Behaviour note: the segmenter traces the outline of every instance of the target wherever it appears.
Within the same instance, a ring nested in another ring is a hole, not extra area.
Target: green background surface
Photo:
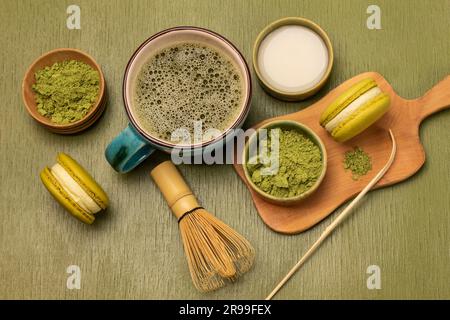
[[[231,166],[181,166],[181,170],[205,207],[246,236],[258,251],[254,268],[238,282],[213,293],[203,294],[196,291],[191,282],[176,222],[149,176],[152,159],[127,175],[116,174],[104,159],[103,152],[109,142],[127,123],[121,97],[121,82],[126,63],[137,46],[151,35],[162,29],[179,25],[194,25],[209,28],[222,34],[235,43],[250,63],[253,42],[260,30],[275,19],[287,16],[302,16],[317,22],[328,32],[335,49],[335,65],[329,82],[317,96],[302,103],[287,103],[278,101],[265,94],[254,78],[254,96],[247,126],[269,117],[293,112],[308,105],[348,78],[365,71],[378,71],[390,82],[398,93],[407,98],[418,97],[450,72],[450,1],[264,1],[260,0],[150,1],[1,1],[0,20],[2,44],[0,55],[1,75],[0,178],[0,298],[102,298],[255,299],[264,298],[331,221],[332,216],[309,231],[293,236],[276,234],[267,228],[257,214],[247,190]],[[285,299],[324,298],[450,298],[450,234],[449,195],[450,152],[449,139],[450,112],[444,111],[423,122],[420,133],[427,155],[427,163],[415,176],[400,184],[372,192],[358,209],[316,253],[276,297]],[[107,111],[96,125],[80,135],[62,136],[50,133],[32,120],[26,113],[21,98],[21,81],[27,67],[42,53],[58,47],[77,47],[93,55],[104,71],[109,94]],[[52,165],[59,151],[68,152],[90,171],[109,194],[111,201],[110,211],[91,226],[83,225],[64,211],[45,190],[39,179],[39,172],[45,165]],[[66,8],[70,3],[81,6],[81,30],[67,30],[66,25]],[[366,29],[367,6],[377,3],[382,11],[382,30]],[[68,290],[66,269],[70,264],[80,265],[82,273],[81,290]],[[382,290],[368,290],[366,268],[374,264],[381,267]]]

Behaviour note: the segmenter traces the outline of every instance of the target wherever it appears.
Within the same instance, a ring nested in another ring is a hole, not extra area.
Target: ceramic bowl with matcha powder
[[[260,127],[248,140],[244,149],[242,163],[246,179],[251,188],[261,197],[267,201],[275,204],[287,206],[296,204],[311,195],[320,185],[325,175],[327,166],[327,155],[325,147],[321,140],[310,128],[296,121],[282,120],[276,120],[268,123]]]

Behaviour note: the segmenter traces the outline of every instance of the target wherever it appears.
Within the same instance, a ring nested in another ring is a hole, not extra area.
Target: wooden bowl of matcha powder
[[[320,138],[308,127],[296,121],[284,120],[277,120],[268,123],[260,127],[248,140],[244,148],[242,163],[246,179],[250,187],[261,197],[271,203],[284,206],[295,205],[313,193],[320,185],[325,175],[327,167],[327,155],[325,147]]]
[[[39,123],[53,132],[61,134],[72,134],[85,130],[99,119],[105,108],[105,82],[103,74],[99,66],[91,56],[77,49],[61,48],[46,53],[33,62],[25,74],[22,85],[22,94],[24,103],[29,114]]]

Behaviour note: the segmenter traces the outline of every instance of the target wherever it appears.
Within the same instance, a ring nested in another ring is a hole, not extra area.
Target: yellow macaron
[[[360,81],[344,92],[329,105],[322,114],[320,119],[320,123],[332,136],[337,142],[344,142],[354,137],[369,127],[384,115],[387,111],[390,105],[390,99],[389,95],[383,92],[372,78],[368,78]]]
[[[50,168],[46,167],[40,172],[40,177],[44,185],[53,197],[66,209],[74,216],[81,221],[88,224],[93,224],[96,214],[106,209],[109,203],[108,197],[104,191],[91,176],[81,165],[68,155],[64,153],[59,153],[57,157],[57,163]]]

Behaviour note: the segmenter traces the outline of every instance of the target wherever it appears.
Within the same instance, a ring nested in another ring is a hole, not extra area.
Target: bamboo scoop
[[[357,196],[344,210],[325,230],[321,235],[305,254],[280,282],[271,293],[267,296],[265,300],[271,300],[276,294],[286,283],[299,269],[316,250],[322,243],[347,216],[351,213],[353,209],[360,201],[365,195],[384,175],[388,170],[394,161],[397,149],[396,142],[392,130],[389,130],[390,137],[392,141],[392,147],[390,156],[386,164],[380,171],[369,183]]]
[[[199,290],[204,292],[215,290],[225,285],[228,280],[233,281],[239,276],[250,269],[254,260],[254,249],[248,241],[234,230],[202,208],[179,172],[171,161],[164,161],[153,169],[150,174],[157,185],[178,221],[189,268],[194,285]]]

